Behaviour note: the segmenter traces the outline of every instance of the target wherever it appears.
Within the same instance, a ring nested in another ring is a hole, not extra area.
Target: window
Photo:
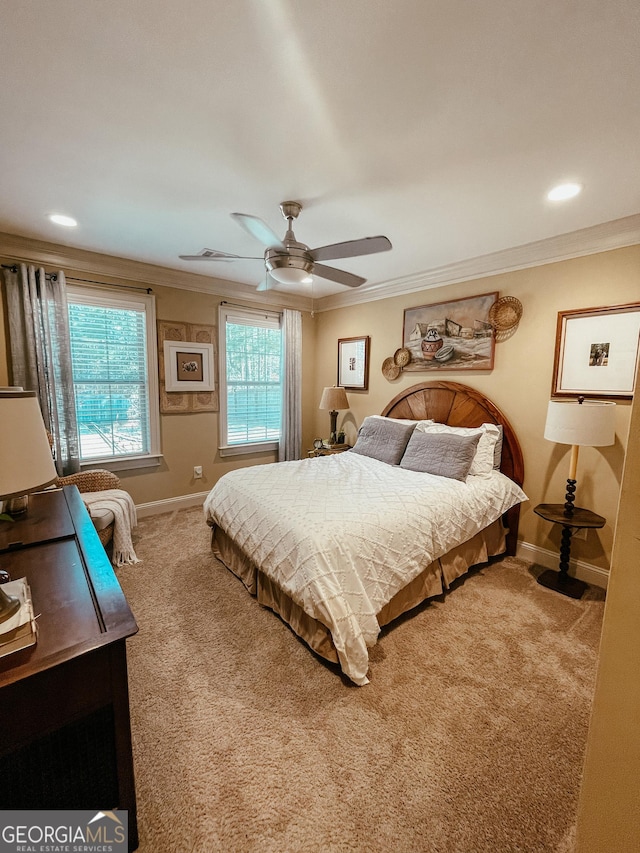
[[[276,449],[281,435],[283,384],[282,335],[279,315],[221,305],[220,310],[220,450],[222,455]]]
[[[159,428],[154,297],[140,294],[107,294],[70,287],[68,291],[71,349],[81,462],[95,466],[95,462],[110,463],[109,467],[118,469],[157,464],[159,453]]]

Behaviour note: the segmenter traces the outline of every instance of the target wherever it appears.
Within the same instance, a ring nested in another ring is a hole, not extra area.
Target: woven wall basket
[[[511,329],[517,325],[521,318],[523,310],[523,306],[517,298],[509,296],[505,296],[500,298],[494,302],[489,311],[488,318],[490,324],[498,331],[506,331]]]
[[[396,350],[394,354],[393,359],[394,363],[401,368],[405,367],[410,363],[411,359],[411,353],[409,349],[403,347]]]
[[[395,362],[393,357],[388,357],[383,361],[382,368],[383,376],[389,381],[395,380],[400,375],[401,369]]]

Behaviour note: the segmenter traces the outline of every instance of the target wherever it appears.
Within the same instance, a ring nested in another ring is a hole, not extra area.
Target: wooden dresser
[[[133,851],[138,845],[137,821],[128,696],[126,640],[137,632],[137,625],[75,485],[30,496],[29,510],[22,521],[0,523],[0,567],[10,572],[12,579],[27,577],[39,631],[36,645],[0,658],[0,809],[128,809],[129,847]]]

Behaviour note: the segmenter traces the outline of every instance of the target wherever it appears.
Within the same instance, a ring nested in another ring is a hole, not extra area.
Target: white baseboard
[[[528,561],[536,563],[547,568],[558,569],[559,553],[525,542],[518,541],[516,556]],[[607,589],[609,574],[607,570],[582,561],[570,559],[569,570],[571,575],[592,585]]]
[[[142,518],[192,507],[202,505],[209,492],[206,491],[201,493],[197,493],[156,501],[149,502],[136,505],[136,509],[138,518]]]

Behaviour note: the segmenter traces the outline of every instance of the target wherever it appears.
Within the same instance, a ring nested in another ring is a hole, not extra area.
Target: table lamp
[[[545,439],[572,446],[570,462],[569,476],[567,482],[564,509],[564,516],[571,517],[574,511],[573,505],[575,500],[577,463],[580,446],[605,446],[615,443],[615,403],[602,401],[585,401],[584,397],[579,397],[578,400],[549,402],[544,434]]]
[[[12,388],[0,391],[0,500],[5,502],[4,510],[12,515],[26,512],[28,505],[28,493],[37,491],[54,482],[57,476],[48,439],[36,393]],[[19,609],[20,603],[18,599],[5,593],[0,583],[0,623],[4,622]],[[12,521],[2,521],[6,525]]]
[[[346,393],[343,387],[332,386],[324,388],[319,407],[322,410],[330,410],[330,440],[331,444],[336,444],[337,420],[338,410],[348,409],[349,405]]]

